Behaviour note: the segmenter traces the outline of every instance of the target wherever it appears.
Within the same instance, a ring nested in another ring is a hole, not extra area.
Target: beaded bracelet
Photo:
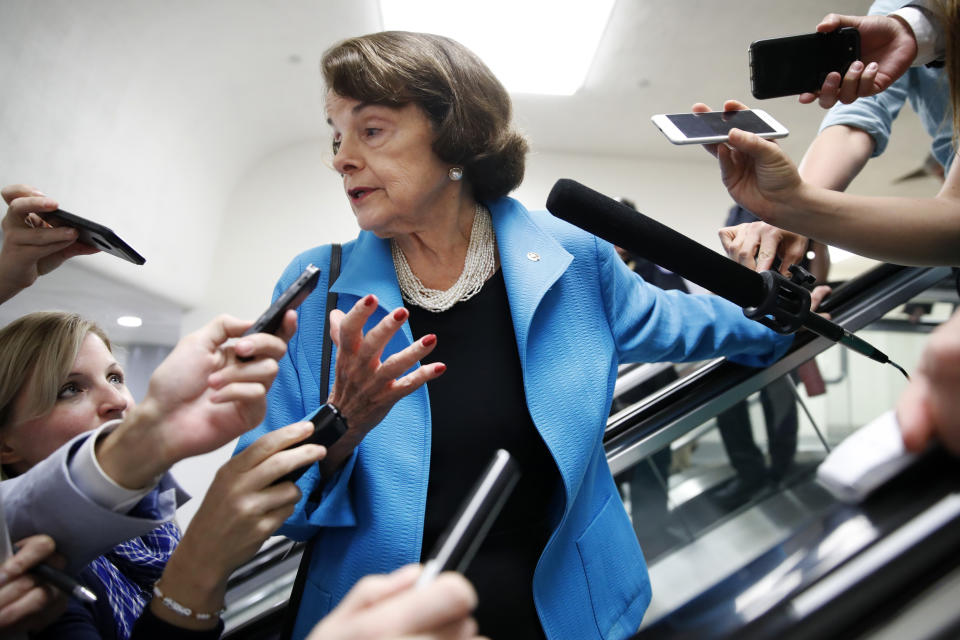
[[[221,607],[218,611],[211,613],[194,613],[192,609],[180,603],[168,596],[165,596],[159,587],[159,582],[154,584],[153,591],[155,597],[160,599],[161,603],[178,615],[185,617],[192,617],[200,621],[204,621],[209,620],[214,617],[218,617],[226,611],[226,606]]]

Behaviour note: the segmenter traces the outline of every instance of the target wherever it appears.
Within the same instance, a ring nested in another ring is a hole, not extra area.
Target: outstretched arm
[[[219,469],[203,502],[165,568],[158,586],[164,596],[197,612],[215,614],[223,605],[228,579],[234,570],[253,556],[263,543],[292,513],[301,491],[291,482],[273,483],[287,472],[320,459],[326,454],[322,446],[310,444],[288,449],[312,433],[313,424],[301,422],[267,433]],[[154,616],[180,627],[197,629],[212,628],[218,624],[218,615],[199,620],[196,616],[184,616],[155,596],[150,606]]]
[[[876,259],[903,264],[926,265],[960,265],[960,174],[953,166],[939,194],[932,198],[869,197],[841,193],[815,186],[802,180],[793,163],[777,144],[741,130],[733,130],[726,145],[710,145],[708,150],[719,158],[723,183],[732,197],[763,220],[775,226]],[[743,109],[744,104],[728,100],[724,109]],[[701,112],[710,108],[699,103],[694,109]]]
[[[812,142],[799,166],[798,173],[805,182],[831,190],[844,191],[868,161],[873,151],[874,143],[872,137],[861,129],[844,125],[826,127]],[[801,262],[808,249],[809,238],[805,235],[784,230],[762,221],[722,228],[719,232],[720,240],[728,256],[742,264],[758,271],[763,271],[771,268],[776,257],[781,258],[781,273],[788,275],[789,265]],[[811,263],[811,270],[820,281],[825,280],[829,269],[829,258],[826,247],[820,242],[811,247],[820,261]]]
[[[266,406],[266,393],[278,370],[277,362],[286,352],[286,342],[296,329],[295,311],[287,311],[280,337],[261,333],[243,337],[231,345],[226,344],[230,338],[239,338],[252,323],[221,315],[199,330],[183,338],[151,377],[146,398],[125,417],[122,424],[97,444],[97,458],[104,472],[119,485],[133,489],[147,486],[179,460],[214,450],[254,427],[262,420]],[[239,361],[235,355],[254,357],[248,361]]]

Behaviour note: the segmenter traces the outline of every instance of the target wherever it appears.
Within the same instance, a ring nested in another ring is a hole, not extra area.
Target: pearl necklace
[[[395,241],[391,239],[391,248],[393,260],[403,298],[407,302],[435,313],[446,311],[458,302],[467,300],[477,294],[495,269],[495,236],[489,211],[482,205],[478,203],[476,209],[463,269],[457,281],[447,290],[439,290],[426,287],[412,271],[402,250]]]

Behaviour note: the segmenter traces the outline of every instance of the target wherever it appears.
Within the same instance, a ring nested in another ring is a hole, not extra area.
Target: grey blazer
[[[68,466],[70,459],[90,434],[86,433],[77,436],[24,474],[0,482],[0,500],[11,540],[16,541],[28,536],[40,533],[50,535],[56,542],[57,551],[68,559],[68,572],[75,573],[120,542],[145,534],[164,522],[174,518],[177,507],[190,498],[167,473],[161,481],[158,504],[163,518],[159,520],[132,517],[101,506],[82,493],[70,477]]]

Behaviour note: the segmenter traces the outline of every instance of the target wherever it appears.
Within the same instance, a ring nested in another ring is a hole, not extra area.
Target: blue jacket
[[[652,595],[645,562],[607,465],[602,441],[619,362],[691,361],[727,354],[748,365],[766,365],[784,353],[790,341],[745,318],[739,308],[713,296],[692,296],[647,285],[623,263],[609,244],[544,212],[529,213],[515,200],[505,198],[489,203],[519,352],[529,412],[557,465],[563,482],[551,506],[554,530],[539,562],[533,582],[534,600],[548,638],[625,638],[636,630]],[[316,464],[299,482],[305,496],[280,532],[298,539],[318,536],[294,636],[301,639],[365,574],[386,572],[419,560],[430,462],[430,406],[426,386],[397,402],[385,419],[369,433],[338,474],[325,485],[319,504],[306,502],[319,474]],[[322,404],[319,390],[325,292],[322,284],[300,307],[300,325],[270,393],[266,422],[241,439],[240,449],[266,431],[300,420]],[[346,310],[370,292],[381,302],[367,329],[402,304],[388,242],[364,231],[344,247],[342,273],[332,289],[339,294],[338,308]],[[326,245],[301,254],[290,264],[276,288],[276,296],[310,263],[328,269],[330,249]],[[384,357],[412,343],[408,325],[386,347]]]

